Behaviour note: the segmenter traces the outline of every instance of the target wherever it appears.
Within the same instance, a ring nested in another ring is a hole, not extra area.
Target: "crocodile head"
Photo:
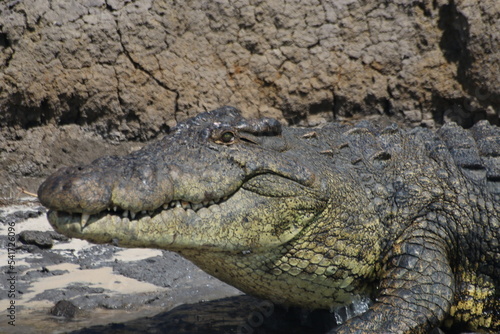
[[[324,185],[313,171],[300,163],[298,156],[290,146],[279,122],[269,118],[246,120],[235,108],[226,107],[209,112],[203,113],[177,125],[163,139],[129,155],[103,157],[85,166],[62,168],[49,177],[40,187],[38,193],[41,203],[50,209],[48,216],[53,227],[62,234],[99,243],[117,242],[121,247],[153,247],[177,251],[185,250],[235,252],[266,250],[287,242],[296,236],[326,205],[327,194]]]

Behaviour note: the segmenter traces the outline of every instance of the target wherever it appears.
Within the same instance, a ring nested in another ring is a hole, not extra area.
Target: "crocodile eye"
[[[231,144],[235,139],[235,134],[231,131],[225,131],[227,132],[222,133],[220,137],[220,141],[225,144]]]

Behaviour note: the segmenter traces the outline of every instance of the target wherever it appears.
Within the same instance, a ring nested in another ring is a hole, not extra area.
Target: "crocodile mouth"
[[[55,230],[67,236],[79,238],[98,243],[113,243],[120,246],[133,247],[152,247],[176,251],[208,249],[226,252],[239,252],[251,249],[256,252],[288,241],[299,233],[327,204],[326,199],[318,198],[318,190],[309,188],[295,181],[285,177],[267,174],[260,174],[247,180],[231,193],[224,194],[217,201],[211,193],[211,199],[194,202],[176,199],[162,205],[153,210],[134,212],[129,209],[118,206],[114,203],[97,213],[74,212],[52,209],[48,214],[48,220]],[[260,217],[265,213],[266,219]]]
[[[153,210],[143,210],[138,212],[134,212],[130,210],[124,209],[116,205],[105,210],[95,214],[79,213],[73,212],[57,211],[58,221],[74,222],[79,220],[80,222],[82,232],[88,226],[92,223],[108,216],[120,218],[121,220],[138,221],[144,218],[151,218],[151,219],[160,214],[170,210],[179,209],[184,210],[187,215],[198,214],[200,210],[205,209],[213,211],[220,210],[219,205],[227,201],[230,196],[226,196],[219,200],[212,200],[199,203],[194,203],[183,200],[174,200],[159,207]]]
[[[61,226],[67,224],[80,223],[82,234],[87,226],[104,218],[107,218],[124,223],[128,223],[142,220],[145,218],[153,219],[157,216],[162,215],[167,218],[169,213],[174,213],[180,215],[189,219],[194,217],[205,218],[215,213],[219,214],[226,211],[230,212],[236,206],[241,206],[241,198],[247,198],[252,197],[254,200],[266,198],[279,198],[300,196],[301,192],[304,190],[304,186],[294,180],[275,174],[260,174],[250,178],[242,183],[237,190],[232,193],[218,199],[212,199],[199,202],[191,202],[184,199],[176,199],[159,206],[155,209],[148,210],[134,211],[121,207],[117,204],[111,204],[105,209],[96,213],[85,212],[85,208],[80,212],[74,212],[62,210],[50,210],[57,216],[56,225]],[[287,185],[290,191],[284,191],[279,189],[278,184],[282,186]],[[238,194],[238,199],[232,200]],[[233,200],[230,204],[226,202]]]

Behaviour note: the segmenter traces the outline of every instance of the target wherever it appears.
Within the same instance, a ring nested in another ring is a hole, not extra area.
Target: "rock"
[[[74,319],[77,314],[79,310],[71,301],[65,300],[61,300],[57,302],[55,306],[51,309],[50,314],[54,316],[61,317],[68,319]]]
[[[27,231],[22,231],[19,235],[20,240],[24,243],[26,244],[30,244],[39,246],[41,248],[51,248],[53,245],[53,241],[51,237],[49,232],[34,231],[26,230]]]
[[[55,276],[62,275],[68,273],[68,271],[64,270],[50,270],[45,267],[42,267],[42,269],[36,270],[31,270],[27,271],[23,277],[24,280],[30,281],[37,280],[35,279],[51,276]]]
[[[18,210],[15,210],[11,212],[7,212],[3,210],[0,210],[0,223],[5,224],[9,222],[14,223],[25,220],[31,218],[35,218],[39,216],[47,211],[44,207],[40,206],[36,208],[32,208],[28,206],[26,206]]]
[[[35,245],[41,248],[51,248],[53,245],[53,240],[64,241],[68,241],[68,238],[60,234],[53,231],[40,231],[26,230],[19,233],[19,238],[22,242],[26,244]]]

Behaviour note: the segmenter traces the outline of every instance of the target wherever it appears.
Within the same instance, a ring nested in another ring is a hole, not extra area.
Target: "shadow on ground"
[[[99,334],[104,333],[115,334],[152,333],[213,334],[274,334],[325,333],[335,325],[335,320],[332,314],[326,311],[318,311],[307,313],[301,310],[291,308],[287,309],[253,297],[242,295],[202,303],[179,306],[167,312],[163,312],[152,317],[145,317],[119,324],[115,323],[106,325],[90,327],[71,332],[71,334]]]

